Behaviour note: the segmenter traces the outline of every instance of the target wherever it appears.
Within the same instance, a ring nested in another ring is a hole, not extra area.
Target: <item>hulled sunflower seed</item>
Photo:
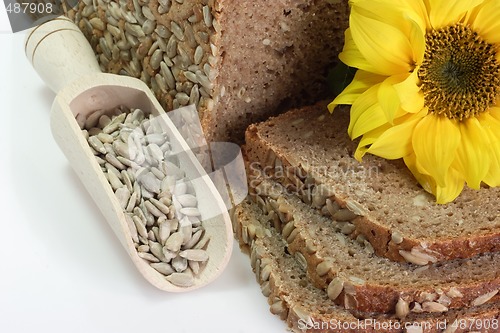
[[[396,305],[395,311],[396,317],[400,319],[404,319],[410,312],[410,310],[409,303],[402,298],[399,298],[399,299]]]
[[[198,249],[190,249],[179,252],[179,255],[184,258],[191,261],[202,262],[204,262],[208,260],[208,254],[206,250]]]
[[[183,217],[179,222],[179,227],[178,229],[184,237],[183,240],[183,244],[186,244],[190,239],[192,237],[193,229],[191,222],[188,217]]]
[[[141,6],[141,10],[143,15],[149,20],[154,21],[156,21],[156,18],[149,7],[147,6]]]
[[[298,319],[300,319],[304,324],[308,326],[313,327],[314,323],[313,320],[307,311],[307,310],[299,306],[295,306],[289,310],[292,311]]]
[[[166,277],[167,281],[168,281],[177,286],[182,287],[189,287],[193,285],[194,283],[194,278],[190,275],[186,273],[176,273],[174,272]]]
[[[198,65],[201,63],[204,55],[205,54],[203,48],[199,45],[198,45],[195,50],[194,57],[194,63]]]
[[[400,254],[407,262],[412,263],[418,265],[424,266],[428,264],[429,262],[429,260],[428,259],[416,256],[409,252],[408,251],[400,250],[399,252]]]
[[[270,307],[270,312],[275,315],[281,315],[287,311],[286,307],[281,300],[274,302]]]
[[[193,248],[200,240],[203,235],[203,230],[198,230],[192,235],[191,239],[186,242],[183,246],[184,248],[189,249]],[[202,248],[203,248],[203,246],[199,247]]]
[[[451,287],[447,293],[446,292],[447,296],[448,296],[452,298],[462,298],[463,296],[463,295],[458,288],[454,287],[452,287],[452,289]]]
[[[342,292],[344,288],[344,280],[341,279],[337,277],[332,280],[329,284],[327,288],[327,293],[329,298],[334,301],[335,300],[339,297]]]
[[[271,265],[266,265],[266,266],[262,268],[260,272],[260,276],[259,276],[261,281],[265,281],[264,282],[269,280],[272,270],[272,269]],[[261,262],[262,264],[262,261]]]
[[[138,234],[138,232],[135,224],[132,217],[130,215],[126,214],[125,214],[125,220],[128,226],[129,230],[131,234],[131,237],[134,243],[139,243]]]
[[[285,225],[282,230],[282,235],[284,239],[287,239],[295,228],[294,221],[292,220]]]
[[[163,61],[163,51],[160,49],[156,49],[158,50],[154,51],[152,55],[151,54],[150,63],[151,67],[155,70],[159,69],[162,61]]]
[[[424,312],[439,313],[447,312],[448,310],[449,309],[445,306],[437,302],[429,301],[427,302],[423,302],[422,304],[422,308]]]
[[[106,174],[109,182],[111,186],[115,191],[120,188],[124,186],[123,184],[118,177],[114,172],[108,171]]]
[[[269,297],[271,293],[271,287],[269,281],[264,281],[261,285],[261,291],[264,297]]]
[[[148,232],[145,225],[142,220],[138,217],[134,215],[132,218],[135,225],[137,229],[138,234],[144,238],[148,239]]]
[[[150,249],[149,245],[141,245],[137,247],[137,251],[140,252],[149,252],[150,250]]]
[[[180,256],[176,256],[176,257],[172,259],[171,264],[173,268],[174,268],[176,272],[181,273],[179,272],[183,272],[187,269],[188,265],[188,260]]]
[[[177,196],[177,199],[182,206],[185,207],[196,207],[197,205],[197,197],[191,194],[184,194],[182,195]]]
[[[402,243],[404,239],[400,232],[394,231],[393,233],[392,231],[391,238],[392,242],[396,244],[400,244]]]
[[[142,29],[145,35],[149,35],[154,31],[156,26],[156,22],[153,20],[151,20],[147,19],[142,25]]]
[[[204,6],[203,9],[203,18],[204,22],[207,27],[211,27],[213,22],[212,14],[210,9],[208,6]]]
[[[172,234],[171,234],[169,238],[167,240],[165,244],[165,248],[170,251],[174,252],[178,252],[180,249],[184,240],[184,235],[180,232],[176,232]]]
[[[128,22],[125,22],[125,30],[133,36],[138,38],[141,37],[145,37],[145,34],[141,26],[137,24],[132,24]]]
[[[107,153],[106,149],[101,141],[97,136],[91,136],[90,138],[89,136],[88,142],[93,149],[102,154],[106,154]]]
[[[157,193],[161,192],[160,191],[160,187],[161,183],[152,172],[147,172],[147,173],[138,177],[138,181],[140,182],[144,189],[145,189],[150,192]]]
[[[342,222],[347,222],[352,221],[355,217],[356,219],[357,215],[348,209],[344,208],[339,210],[332,215],[332,218],[337,221]]]
[[[200,211],[195,207],[185,207],[180,209],[180,213],[190,217],[199,216],[201,215]]]
[[[478,306],[482,305],[486,303],[499,293],[499,291],[498,289],[487,293],[478,297],[472,301],[471,305],[475,307]]]
[[[196,261],[188,261],[188,266],[194,274],[198,274],[200,270],[200,263]]]
[[[151,253],[161,261],[165,261],[165,258],[163,253],[163,249],[162,245],[154,241],[149,240],[149,246]]]
[[[184,32],[177,22],[171,21],[171,30],[174,35],[178,40],[183,41],[185,40]]]
[[[345,235],[349,235],[353,232],[355,231],[356,227],[354,224],[347,222],[343,224],[340,231]]]
[[[327,275],[333,267],[333,263],[332,261],[327,259],[327,260],[324,261],[317,265],[316,269],[316,273],[321,277]]]
[[[125,187],[119,187],[115,192],[115,196],[117,197],[118,201],[120,204],[121,208],[125,210],[128,204],[131,194],[129,190]]]
[[[155,256],[149,253],[145,252],[138,252],[138,256],[152,263],[157,263],[161,261]]]
[[[126,168],[126,167],[123,163],[118,160],[116,156],[108,153],[109,154],[106,154],[105,160],[115,167],[121,170],[127,169]]]
[[[152,204],[150,200],[153,200],[151,199],[147,201],[146,200],[144,204],[146,208],[150,213],[156,217],[159,217],[166,216],[163,212],[159,210],[156,206]]]
[[[166,276],[167,276],[175,272],[171,265],[167,263],[162,262],[160,263],[151,263],[150,266],[152,267],[160,273]]]

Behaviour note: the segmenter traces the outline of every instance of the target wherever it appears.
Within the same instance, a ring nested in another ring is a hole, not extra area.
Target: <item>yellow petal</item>
[[[446,185],[442,186],[437,185],[435,194],[436,198],[436,202],[439,204],[445,204],[451,202],[457,198],[463,190],[464,186],[464,180],[460,173],[451,167],[448,173],[447,172]]]
[[[419,25],[420,29],[424,32],[432,28],[429,17],[425,2],[421,0],[396,0],[398,1],[406,6],[411,9],[409,12],[408,17]]]
[[[500,121],[500,108],[498,107],[491,107],[488,114],[497,120]]]
[[[436,203],[441,204],[445,204],[450,202],[457,198],[463,189],[464,187],[464,181],[459,172],[451,168],[447,174],[445,186],[437,186],[435,179],[428,175],[423,174],[419,171],[417,159],[415,154],[410,154],[404,158],[404,162],[417,180],[423,188],[423,189],[432,194],[436,197]]]
[[[421,111],[424,107],[424,98],[423,94],[420,89],[419,84],[420,80],[417,74],[417,70],[415,70],[408,78],[400,83],[394,85],[394,89],[396,90],[399,97],[400,103],[402,109],[409,113],[417,113]]]
[[[338,56],[341,61],[345,64],[351,67],[373,73],[379,73],[377,66],[367,61],[365,57],[363,56],[353,40],[350,27],[345,30],[345,40],[343,50]]]
[[[374,142],[386,131],[391,128],[391,125],[387,124],[385,124],[380,127],[373,130],[364,134],[362,138],[361,138],[354,156],[360,162],[362,158],[366,153],[370,145]]]
[[[431,176],[421,173],[418,168],[415,154],[414,153],[404,157],[404,161],[406,165],[412,173],[416,179],[423,188],[426,191],[435,195],[436,191],[436,184],[434,180]]]
[[[405,0],[391,0],[387,1],[381,0],[366,0],[362,1],[357,1],[352,5],[362,15],[378,21],[386,23],[401,30],[406,35],[410,35],[411,23],[402,18],[410,17],[418,23],[422,32],[426,32],[425,19],[423,18],[427,17],[424,6],[421,0],[411,1],[409,3]],[[424,10],[422,12],[422,5]]]
[[[367,152],[381,157],[387,159],[399,159],[411,154],[413,151],[412,142],[413,132],[415,127],[421,119],[415,119],[410,121],[406,121],[387,130],[370,146]]]
[[[483,114],[479,120],[489,140],[489,144],[490,162],[489,169],[487,174],[483,180],[486,184],[492,187],[500,186],[500,121],[499,121],[488,114]]]
[[[385,77],[361,70],[358,70],[355,75],[353,80],[343,91],[343,92],[336,97],[333,102],[328,105],[329,112],[332,112],[337,105],[350,105],[354,103],[357,98],[358,98],[371,87],[383,81]]]
[[[500,2],[497,0],[492,1],[485,1],[484,5],[480,8],[477,14],[474,18],[471,23],[474,31],[478,32],[481,37],[485,39],[488,43],[496,44],[500,43]]]
[[[412,46],[413,52],[413,59],[416,65],[420,65],[422,64],[425,52],[426,45],[425,44],[425,38],[426,30],[422,30],[421,26],[413,19],[411,17],[407,17],[407,20],[411,26],[410,27],[409,36],[409,40]]]
[[[371,108],[360,114],[355,123],[353,123],[351,133],[351,138],[355,139],[366,133],[387,123],[386,117],[379,104],[377,103],[372,106]]]
[[[404,0],[377,1],[371,0],[357,1],[354,5],[360,14],[368,18],[385,23],[400,30],[408,39],[413,49],[413,61],[421,65],[425,50],[426,21],[427,15],[424,5],[421,0],[412,0],[410,4]]]
[[[352,139],[355,139],[366,133],[387,123],[385,114],[381,108],[377,98],[377,94],[380,84],[377,84],[369,89],[356,100],[351,107],[350,122],[348,132]]]
[[[457,150],[456,169],[464,176],[468,186],[474,189],[479,189],[482,181],[488,172],[490,165],[490,157],[488,143],[489,139],[477,118],[472,118],[459,122],[459,126],[461,137],[461,142]]]
[[[458,22],[466,15],[468,11],[481,4],[485,0],[457,0],[453,1],[447,0],[428,0],[430,7],[430,13],[429,13],[431,25],[436,29]]]
[[[419,122],[415,128],[412,142],[417,159],[424,171],[435,179],[438,186],[444,187],[446,184],[447,173],[456,155],[456,151],[460,143],[460,131],[455,121],[453,121],[445,117],[431,114],[426,116]]]
[[[386,23],[372,19],[361,14],[354,5],[351,10],[350,23],[350,28],[354,42],[361,53],[367,61],[374,65],[378,70],[374,73],[386,75],[400,74],[410,72],[412,68],[413,58],[413,50],[407,37],[398,29]]]
[[[350,110],[350,121],[348,129],[348,132],[352,139],[352,131],[353,127],[359,118],[363,113],[368,112],[378,103],[377,96],[377,92],[381,84],[376,84],[363,93],[353,104]]]
[[[379,103],[386,116],[387,121],[392,125],[397,113],[401,113],[400,108],[400,99],[397,91],[393,85],[402,81],[406,79],[407,74],[402,75],[398,75],[390,77],[383,81],[381,84],[377,95]]]

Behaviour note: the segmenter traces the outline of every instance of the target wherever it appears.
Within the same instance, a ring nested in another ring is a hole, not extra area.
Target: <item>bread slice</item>
[[[274,227],[280,231],[287,244],[288,251],[299,258],[311,282],[318,288],[327,290],[333,301],[347,309],[366,312],[395,313],[399,305],[410,304],[418,310],[426,312],[445,312],[451,309],[474,306],[488,302],[494,302],[500,299],[500,275],[498,269],[500,262],[500,253],[488,254],[477,256],[472,259],[458,259],[444,263],[428,265],[423,267],[412,264],[396,262],[375,255],[372,247],[362,235],[353,240],[350,235],[355,226],[350,222],[337,222],[321,215],[299,199],[296,195],[288,193],[282,185],[262,175],[262,172],[248,170],[250,193],[262,210],[273,218]],[[244,230],[243,239],[250,240],[255,233],[251,230]]]
[[[291,106],[312,103],[327,95],[326,73],[333,66],[342,47],[349,14],[348,1],[285,0],[275,1],[262,0],[242,1],[216,0],[82,0],[75,10],[68,10],[67,15],[75,21],[93,45],[102,68],[106,72],[126,74],[140,78],[147,83],[167,111],[189,104],[197,104],[205,134],[210,141],[243,141],[245,129],[250,123],[267,118],[270,114],[287,109]]]
[[[398,261],[406,261],[422,265],[460,258],[469,258],[483,253],[500,251],[500,188],[484,188],[478,191],[466,188],[454,202],[444,205],[436,205],[433,197],[421,188],[401,160],[389,161],[367,154],[361,164],[352,157],[358,143],[351,141],[347,134],[349,113],[347,108],[336,110],[332,116],[327,111],[325,101],[313,106],[293,110],[259,124],[251,125],[246,132],[246,152],[253,168],[261,168],[269,175],[277,179],[291,191],[298,194],[304,202],[312,205],[323,214],[333,216],[337,220],[350,221],[354,226],[352,237],[363,236],[370,242],[377,254]]]
[[[326,292],[313,286],[307,278],[300,261],[286,251],[287,244],[272,226],[274,222],[272,217],[263,213],[255,204],[245,202],[236,208],[233,220],[235,233],[243,250],[250,254],[251,263],[263,293],[268,299],[271,313],[280,316],[294,332],[376,333],[399,333],[403,332],[414,333],[457,333],[468,332],[499,333],[500,310],[498,304],[488,304],[472,309],[451,310],[442,314],[417,313],[411,312],[402,320],[389,316],[361,313],[354,315],[341,307],[333,305]],[[251,242],[244,238],[244,230],[256,230]]]

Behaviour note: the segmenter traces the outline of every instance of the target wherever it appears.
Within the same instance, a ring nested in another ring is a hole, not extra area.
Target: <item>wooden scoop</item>
[[[53,136],[126,250],[140,273],[152,284],[162,290],[173,292],[185,292],[205,286],[219,276],[228,263],[231,254],[233,237],[230,218],[225,206],[217,190],[180,134],[145,83],[135,78],[102,73],[89,44],[78,28],[68,19],[61,17],[35,28],[28,36],[26,42],[26,54],[38,74],[57,95],[51,109],[51,125]],[[138,108],[154,115],[162,116],[165,131],[168,135],[173,151],[181,152],[178,156],[181,169],[185,171],[186,177],[190,179],[195,191],[206,235],[210,237],[207,249],[209,259],[205,267],[195,278],[194,286],[180,287],[171,283],[161,274],[151,267],[147,261],[139,257],[133,243],[131,233],[119,202],[94,156],[76,120],[77,115],[86,116],[96,110],[112,110],[118,106],[124,106],[128,108]]]

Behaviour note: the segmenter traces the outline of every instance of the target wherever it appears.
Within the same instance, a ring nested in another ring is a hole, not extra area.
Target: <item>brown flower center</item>
[[[462,24],[456,24],[444,28],[428,32],[426,36],[426,48],[423,62],[418,72],[425,101],[425,105],[429,107],[429,112],[445,116],[451,119],[463,120],[477,115],[487,110],[491,106],[495,104],[500,91],[500,65],[497,59],[497,48],[483,40],[478,34],[469,27]]]

